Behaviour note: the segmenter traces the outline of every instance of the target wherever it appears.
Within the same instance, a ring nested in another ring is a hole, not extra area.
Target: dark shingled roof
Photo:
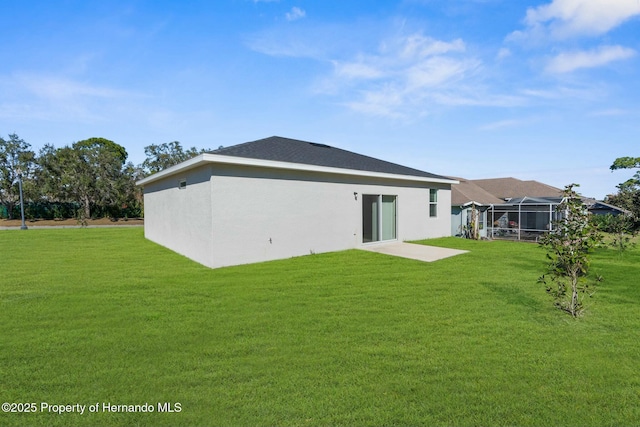
[[[212,151],[210,154],[267,160],[303,164],[364,171],[442,179],[451,179],[446,177],[392,163],[322,144],[280,137],[274,136]]]

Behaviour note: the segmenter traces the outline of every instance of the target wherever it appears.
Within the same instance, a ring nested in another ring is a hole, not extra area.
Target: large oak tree
[[[81,219],[91,218],[91,205],[110,206],[122,203],[132,178],[125,171],[125,163],[128,155],[124,148],[112,141],[102,138],[90,138],[57,149],[50,145],[46,145],[41,151],[38,159],[41,168],[39,180],[43,191],[51,201],[77,202],[81,207],[78,214]]]

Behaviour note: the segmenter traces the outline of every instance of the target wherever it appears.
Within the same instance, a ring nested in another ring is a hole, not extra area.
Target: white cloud
[[[518,91],[520,95],[527,98],[531,103],[538,104],[556,104],[565,100],[578,100],[581,102],[588,102],[601,101],[609,95],[608,85],[593,81],[589,81],[583,84],[563,85],[559,85],[551,87],[535,88],[525,88]]]
[[[251,37],[247,37],[247,45],[253,50],[271,56],[296,57],[313,57],[320,56],[315,47],[303,41],[292,38],[288,38],[280,42],[278,37],[267,33],[263,35]]]
[[[560,92],[554,89],[553,90],[545,89],[532,89],[526,88],[521,90],[520,89],[520,93],[525,96],[529,97],[545,99],[557,99],[563,96]]]
[[[626,116],[634,113],[633,112],[628,110],[627,110],[615,108],[611,108],[611,109],[602,110],[598,111],[595,111],[589,114],[589,116],[596,117],[607,117],[622,116]]]
[[[508,128],[518,127],[524,125],[530,124],[532,120],[516,119],[506,120],[498,121],[486,124],[479,127],[478,129],[482,131],[490,131]]]
[[[330,25],[309,25],[305,26],[295,25],[274,26],[259,32],[244,35],[245,44],[252,50],[266,55],[273,56],[301,58],[310,58],[323,61],[332,56],[330,52],[337,51],[338,47],[344,44],[344,39],[337,40],[336,34],[341,34],[346,30],[340,26]]]
[[[357,60],[354,62],[347,62],[343,63],[339,61],[332,61],[334,68],[334,73],[338,76],[350,79],[374,79],[382,77],[384,74],[383,70],[373,64],[368,64],[361,60]]]
[[[584,35],[595,36],[604,34],[628,20],[640,14],[640,2],[636,0],[553,0],[551,3],[528,9],[524,21],[527,26],[526,31],[517,31],[511,34],[511,39],[530,38],[537,38],[549,36],[555,39],[565,39],[570,37]]]
[[[15,81],[33,94],[42,99],[55,100],[69,99],[82,97],[115,98],[126,94],[125,92],[105,87],[95,86],[66,79],[55,77],[26,74],[18,77]]]
[[[405,70],[406,85],[408,90],[418,90],[422,88],[435,87],[460,79],[468,72],[475,68],[476,62],[438,56],[421,61]]]
[[[352,60],[331,61],[334,67],[333,75],[322,84],[322,92],[333,95],[339,94],[352,98],[343,104],[356,111],[371,114],[392,117],[402,117],[405,112],[430,110],[433,104],[448,105],[474,105],[481,102],[476,95],[461,94],[455,83],[474,75],[481,66],[480,60],[462,55],[466,49],[465,43],[459,38],[449,42],[427,37],[419,33],[389,39],[380,44],[378,51],[373,54],[359,54]],[[477,93],[477,87],[470,90]]]
[[[508,48],[504,48],[504,46],[502,49],[501,47],[496,55],[496,59],[501,60],[511,56],[512,53],[511,52]]]
[[[287,26],[288,28],[257,34],[246,40],[252,49],[268,55],[311,58],[331,66],[331,71],[314,82],[313,91],[317,94],[332,97],[336,103],[361,113],[402,119],[416,117],[436,111],[441,107],[478,106],[518,106],[526,103],[526,97],[519,95],[506,95],[491,87],[483,80],[487,76],[484,63],[476,55],[467,53],[467,45],[463,39],[441,40],[425,35],[420,31],[403,34],[401,28],[392,36],[379,39],[372,35],[376,32],[367,27],[367,36],[357,37],[365,31],[357,31],[354,38],[352,29],[334,26],[310,27]],[[351,38],[336,35],[350,33]],[[510,53],[504,50],[504,57]]]
[[[484,88],[474,84],[470,85],[462,86],[459,85],[455,88],[432,93],[431,97],[434,102],[439,105],[450,106],[478,106],[507,107],[512,107],[521,106],[526,104],[526,99],[520,96],[495,94],[491,92],[490,88]]]
[[[401,48],[397,55],[401,58],[412,60],[414,58],[421,58],[453,52],[464,52],[466,48],[464,42],[460,39],[456,39],[451,42],[446,42],[426,37],[420,34],[414,34],[412,35],[400,40]],[[397,46],[397,41],[391,44],[392,49]]]
[[[363,91],[357,100],[345,102],[345,105],[351,109],[358,112],[378,116],[384,116],[394,118],[401,118],[400,110],[405,101],[402,89],[391,85],[385,85],[379,89],[368,91]]]
[[[20,120],[34,119],[32,120],[65,121],[74,118],[86,122],[95,122],[102,121],[115,110],[127,103],[143,96],[132,92],[75,81],[64,77],[26,73],[4,77],[0,76],[0,85],[8,90],[3,90],[4,98],[0,103],[0,116]]]
[[[614,61],[623,60],[635,56],[636,51],[632,49],[619,46],[603,46],[597,49],[589,51],[582,51],[562,53],[554,57],[547,65],[545,70],[550,73],[566,73],[583,68],[592,68],[602,66]]]
[[[287,20],[290,21],[294,21],[305,17],[306,16],[306,12],[304,10],[297,7],[293,7],[289,13],[288,11],[285,15]]]

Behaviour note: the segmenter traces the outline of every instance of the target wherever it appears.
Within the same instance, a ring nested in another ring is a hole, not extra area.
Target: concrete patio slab
[[[427,262],[431,262],[461,254],[468,252],[468,251],[443,248],[418,244],[414,244],[403,242],[394,242],[392,243],[385,243],[369,245],[360,248],[363,250],[380,253],[388,255],[406,258]]]

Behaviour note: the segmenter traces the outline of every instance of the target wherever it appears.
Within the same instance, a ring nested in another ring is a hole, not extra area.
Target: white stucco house
[[[358,248],[383,242],[423,239],[451,235],[451,185],[458,182],[452,179],[321,144],[279,137],[271,137],[205,153],[148,177],[138,182],[144,191],[145,220],[145,237],[211,268],[258,262],[318,253]]]

